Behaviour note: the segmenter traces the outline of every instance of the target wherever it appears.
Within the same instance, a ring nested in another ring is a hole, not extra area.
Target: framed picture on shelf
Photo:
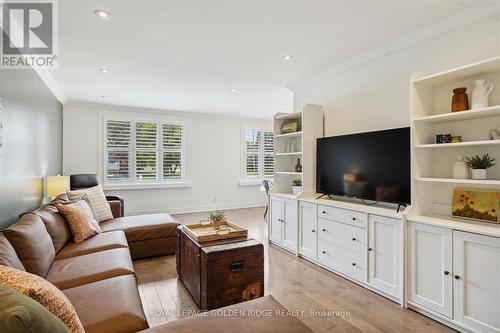
[[[291,121],[289,122],[284,122],[281,127],[281,134],[286,134],[296,132],[298,131],[298,122],[296,121]]]
[[[498,212],[500,203],[500,192],[463,189],[455,189],[454,192],[452,207],[452,216],[458,218],[463,218],[478,221],[492,223],[500,223]]]

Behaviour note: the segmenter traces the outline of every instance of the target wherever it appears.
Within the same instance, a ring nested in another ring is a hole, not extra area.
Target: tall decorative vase
[[[471,110],[484,108],[488,107],[488,97],[492,90],[494,86],[490,83],[485,84],[485,80],[476,80],[475,85],[472,92],[471,105]]]
[[[469,103],[468,96],[466,92],[467,88],[465,87],[459,87],[461,88],[457,88],[453,89],[452,103],[451,108],[452,112],[457,112],[462,111],[469,110]]]
[[[469,173],[469,169],[466,164],[463,158],[463,156],[459,155],[458,155],[456,161],[453,166],[453,178],[456,179],[465,179],[469,178],[468,175]]]

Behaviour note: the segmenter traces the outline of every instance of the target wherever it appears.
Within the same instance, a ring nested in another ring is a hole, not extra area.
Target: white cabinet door
[[[317,244],[317,205],[310,203],[304,202],[300,202],[299,205],[299,253],[305,257],[316,260]]]
[[[282,244],[282,232],[284,216],[284,199],[275,197],[271,197],[270,202],[270,207],[269,230],[269,239],[273,242],[277,244]]]
[[[297,206],[297,201],[285,199],[283,202],[284,206],[284,214],[282,244],[287,249],[296,253],[297,249],[298,237],[297,239],[298,231]]]
[[[486,333],[495,332],[500,332],[500,238],[496,238],[463,232],[453,231],[454,257],[454,298],[455,320],[477,331]]]
[[[408,276],[409,280],[409,287],[408,296],[409,300],[413,302],[450,318],[452,318],[452,287],[453,283],[452,268],[452,230],[444,228],[409,222],[408,227],[409,272]]]
[[[369,222],[368,230],[369,238],[368,247],[369,264],[368,268],[369,278],[369,284],[378,289],[386,293],[399,298],[401,297],[401,255],[402,251],[401,246],[401,221],[399,220],[373,215],[369,215]]]

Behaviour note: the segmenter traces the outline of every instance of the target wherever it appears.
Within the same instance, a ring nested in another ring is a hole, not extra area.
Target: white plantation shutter
[[[272,177],[274,173],[274,136],[273,132],[264,132],[264,157],[263,155],[264,161],[264,177]]]
[[[149,181],[157,179],[157,157],[158,153],[157,148],[157,124],[148,122],[136,122],[136,179]]]
[[[182,179],[182,162],[183,129],[182,125],[164,124],[162,126],[162,147],[163,169],[163,179]]]
[[[130,179],[130,159],[131,137],[131,123],[126,121],[114,121],[108,120],[106,123],[106,148],[107,154],[106,158],[107,174],[107,180],[123,180]]]
[[[244,135],[245,141],[245,162],[245,177],[252,178],[267,178],[273,176],[274,168],[274,137],[273,132],[265,132],[260,130],[250,129],[245,129]]]
[[[133,183],[166,182],[184,179],[184,155],[183,124],[169,124],[159,121],[128,121],[111,119],[105,121],[105,179],[109,182],[117,181]]]
[[[257,130],[245,130],[245,177],[259,177],[259,152],[261,144],[261,132]]]

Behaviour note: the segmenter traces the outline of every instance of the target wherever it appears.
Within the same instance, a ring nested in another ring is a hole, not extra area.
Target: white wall
[[[183,118],[185,128],[187,179],[192,182],[192,188],[144,189],[106,191],[106,193],[124,196],[126,214],[136,214],[150,212],[165,212],[174,213],[261,206],[265,205],[267,201],[265,193],[259,191],[259,186],[240,186],[241,126],[246,124],[271,129],[273,121],[170,112],[164,111],[161,115]],[[80,173],[100,173],[102,160],[102,123],[102,114],[107,111],[131,112],[146,112],[143,110],[115,107],[89,106],[65,106],[63,113],[63,167],[65,175]]]
[[[353,69],[334,75],[303,84],[299,83],[291,87],[294,93],[294,107],[296,111],[308,102],[325,106],[325,135],[328,136],[399,127],[410,126],[410,102],[409,79],[411,74],[417,71],[429,74],[499,55],[500,55],[500,17],[497,15],[459,28],[393,53]],[[450,104],[452,94],[450,90]]]

